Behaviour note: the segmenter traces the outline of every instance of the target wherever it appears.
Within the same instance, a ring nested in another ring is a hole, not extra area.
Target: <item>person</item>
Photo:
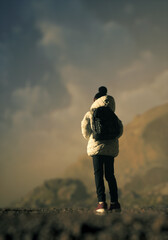
[[[116,179],[114,173],[114,158],[118,155],[119,151],[119,143],[118,139],[123,133],[123,125],[120,119],[118,118],[119,131],[119,135],[115,139],[103,140],[95,140],[93,136],[93,128],[92,124],[93,120],[93,110],[97,108],[105,106],[110,108],[115,113],[115,101],[113,97],[107,94],[107,88],[103,86],[98,88],[99,92],[94,96],[94,101],[89,110],[84,116],[83,120],[81,122],[81,129],[83,137],[88,140],[87,149],[87,154],[92,157],[93,162],[96,190],[98,200],[98,204],[95,210],[98,213],[103,213],[108,210],[109,211],[121,211],[121,207],[118,198],[118,191]],[[111,201],[109,207],[107,206],[105,190],[104,181],[104,172],[105,174],[105,178],[108,183],[110,198]]]

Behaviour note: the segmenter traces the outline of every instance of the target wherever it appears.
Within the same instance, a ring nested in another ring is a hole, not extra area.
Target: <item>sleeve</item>
[[[90,121],[90,112],[87,112],[84,117],[82,121],[81,122],[81,130],[83,137],[87,140],[88,140],[92,132]]]
[[[121,120],[119,119],[118,118],[120,130],[120,133],[118,137],[119,139],[123,134],[123,125]]]

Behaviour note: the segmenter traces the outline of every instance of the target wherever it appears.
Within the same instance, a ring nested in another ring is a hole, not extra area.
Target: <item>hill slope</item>
[[[124,130],[124,134],[120,141],[120,153],[116,160],[116,167],[118,171],[118,178],[121,186],[123,186],[126,182],[131,180],[131,177],[140,174],[140,175],[145,173],[152,168],[158,167],[163,168],[168,167],[168,150],[167,146],[168,142],[168,104],[164,104],[164,105],[154,108],[137,117],[130,123],[126,126]]]
[[[36,208],[58,207],[73,207],[73,206],[77,207],[83,205],[83,202],[86,202],[89,196],[85,187],[81,181],[80,180],[72,179],[69,178],[65,179],[55,178],[57,179],[53,179],[45,181],[41,186],[37,187],[17,202],[12,204],[12,207]]]

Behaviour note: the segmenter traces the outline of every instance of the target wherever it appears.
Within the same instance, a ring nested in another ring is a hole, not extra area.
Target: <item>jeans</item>
[[[104,176],[104,171],[105,169],[105,178],[108,183],[110,196],[111,202],[118,202],[118,192],[117,183],[114,174],[114,157],[110,156],[100,155],[94,155],[93,157],[92,155],[94,171],[95,178],[96,190],[98,201],[99,202],[105,202],[106,200],[105,190],[104,181],[103,174]],[[103,169],[104,166],[104,170]]]

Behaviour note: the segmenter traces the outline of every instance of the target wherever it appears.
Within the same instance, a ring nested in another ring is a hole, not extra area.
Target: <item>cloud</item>
[[[36,103],[32,109],[34,114],[36,112],[44,114],[54,108],[65,107],[69,104],[70,97],[57,72],[54,62],[49,59],[40,45],[40,41],[47,41],[46,39],[42,39],[42,32],[37,28],[36,23],[37,21],[31,7],[31,1],[29,4],[24,1],[18,1],[18,8],[16,8],[11,1],[6,1],[1,4],[0,16],[1,14],[0,37],[0,50],[2,54],[0,58],[1,67],[0,78],[0,94],[1,118],[3,118],[4,113],[7,109],[12,112],[17,111],[23,107],[23,101],[26,107],[31,104],[32,100],[31,98],[33,93],[33,99],[35,96],[35,91],[38,96],[36,99]],[[23,97],[24,92],[27,96]],[[21,99],[21,92],[22,90],[22,99]]]
[[[162,101],[168,101],[168,86],[167,88],[168,84],[168,69],[167,69],[164,71],[156,77],[156,80],[154,82],[152,86],[154,91],[155,91],[155,95],[159,98],[161,98]]]
[[[45,46],[50,45],[54,45],[58,46],[62,48],[64,47],[64,38],[63,36],[61,27],[56,25],[57,24],[51,24],[46,22],[43,22],[39,23],[39,29],[41,30],[42,34],[42,38],[40,42],[40,44],[44,45]]]
[[[42,39],[46,39],[49,35],[51,44],[45,43],[43,41],[43,46],[45,50],[47,55],[54,59],[57,59],[58,72],[61,78],[64,83],[64,77],[68,71],[70,76],[66,76],[66,81],[73,81],[79,82],[82,86],[85,85],[88,89],[88,84],[93,84],[93,88],[96,82],[113,82],[115,85],[115,76],[117,69],[125,66],[125,61],[129,62],[133,60],[134,56],[134,49],[136,53],[136,51],[134,42],[127,31],[122,27],[116,24],[109,23],[105,24],[101,24],[93,21],[88,27],[88,28],[79,33],[79,29],[69,29],[64,26],[58,26],[54,23],[50,22],[39,24],[39,28],[44,25],[47,25],[46,29],[42,28],[43,35]],[[63,44],[59,45],[59,52],[56,46],[57,44],[57,38],[60,38],[60,33],[63,40]],[[54,27],[59,28],[59,34],[55,35],[53,32]],[[74,73],[74,79],[72,78]],[[76,77],[78,74],[78,78]]]
[[[168,83],[168,69],[167,69],[155,77],[153,82],[149,83],[138,88],[136,88],[128,90],[128,89],[120,93],[117,99],[120,105],[119,114],[124,121],[125,123],[129,121],[135,116],[135,111],[137,115],[138,114],[141,114],[149,109],[155,107],[153,106],[158,106],[167,102],[168,102],[168,87],[167,89]]]
[[[134,86],[146,81],[153,81],[153,77],[156,71],[163,71],[165,66],[164,58],[157,55],[156,48],[151,48],[152,45],[158,46],[158,39],[165,41],[167,36],[165,32],[165,16],[164,11],[166,3],[162,0],[159,5],[155,0],[149,8],[149,3],[145,4],[134,1],[125,2],[121,1],[116,2],[108,1],[78,1],[69,2],[64,0],[60,2],[51,0],[47,1],[26,2],[18,0],[18,6],[17,10],[9,0],[2,4],[1,11],[1,16],[3,24],[1,24],[1,45],[0,49],[2,54],[0,60],[2,72],[0,77],[1,85],[1,117],[3,117],[6,111],[11,112],[23,110],[23,103],[32,110],[32,114],[47,114],[55,108],[63,107],[67,107],[70,101],[70,96],[61,77],[62,71],[72,68],[79,72],[88,72],[85,79],[80,80],[80,74],[78,81],[84,85],[82,82],[94,84],[102,81],[113,87],[114,91],[118,88],[128,87],[128,82]],[[148,44],[144,44],[145,39],[152,35],[153,29],[157,29],[166,35],[162,38],[159,34]],[[38,96],[32,108],[32,101],[31,96],[35,97],[35,91]],[[141,53],[147,53],[153,57],[143,57]],[[147,33],[146,27],[151,26],[150,34]],[[25,97],[18,95],[21,91],[25,93]],[[142,62],[143,58],[146,65],[146,70]],[[136,46],[142,42],[140,49]],[[6,17],[8,12],[10,12],[10,17]],[[136,72],[136,81],[134,80]]]
[[[120,88],[120,92],[121,91],[128,88],[130,88],[127,90],[136,89],[140,87],[148,85],[155,81],[155,76],[160,72],[164,71],[164,67],[160,64],[159,59],[152,52],[148,50],[149,51],[144,51],[140,52],[136,59],[135,57],[132,62],[130,62],[126,63],[124,67],[119,69],[116,75],[117,82],[118,84],[118,88]]]
[[[165,62],[167,54],[164,50],[166,48],[168,40],[167,23],[167,14],[168,2],[165,0],[158,1],[156,0],[144,1],[134,0],[122,1],[124,0],[116,1],[112,1],[108,0],[105,2],[102,0],[95,0],[91,1],[87,0],[82,0],[83,4],[93,16],[103,22],[115,22],[124,26],[129,30],[141,50],[147,49],[151,50],[161,56]]]

